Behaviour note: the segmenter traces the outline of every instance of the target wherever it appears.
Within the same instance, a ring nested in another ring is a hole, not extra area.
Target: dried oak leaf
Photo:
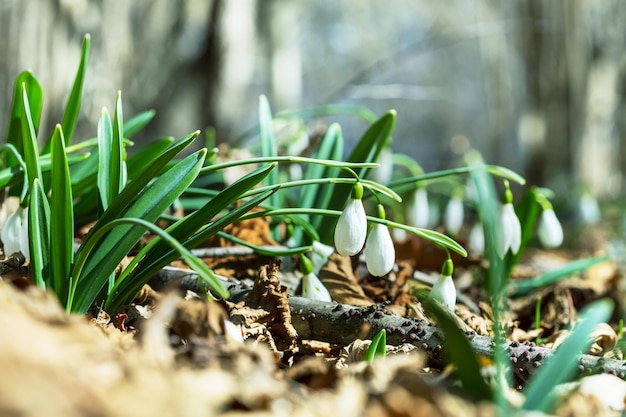
[[[319,278],[329,291],[333,300],[338,303],[356,306],[368,306],[374,304],[374,301],[365,294],[362,287],[358,283],[352,268],[351,258],[334,253],[329,258],[327,263],[320,271]]]

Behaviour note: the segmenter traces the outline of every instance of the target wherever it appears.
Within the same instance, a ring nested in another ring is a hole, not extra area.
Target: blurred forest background
[[[116,91],[122,89],[126,117],[153,107],[158,115],[143,136],[146,140],[168,135],[179,136],[214,125],[219,141],[230,141],[256,123],[259,94],[267,94],[274,111],[334,103],[362,105],[380,114],[393,107],[399,114],[394,136],[394,151],[410,154],[428,171],[452,166],[467,145],[480,150],[486,161],[506,166],[525,174],[531,184],[550,186],[558,193],[588,188],[600,198],[621,195],[626,161],[625,92],[626,88],[625,35],[626,9],[621,1],[461,0],[443,2],[418,0],[370,1],[355,0],[302,2],[290,0],[0,0],[0,82],[4,87],[0,103],[0,132],[6,132],[14,78],[24,69],[31,68],[44,87],[45,98],[42,128],[46,136],[60,116],[76,70],[83,34],[92,34],[92,48],[79,131],[85,137],[93,134],[101,106],[113,107]],[[348,141],[354,142],[363,132],[366,124],[354,118],[338,117]]]

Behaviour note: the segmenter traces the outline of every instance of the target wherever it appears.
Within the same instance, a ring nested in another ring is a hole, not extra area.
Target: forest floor
[[[491,401],[475,402],[459,384],[443,352],[451,347],[415,297],[416,290],[429,288],[441,267],[445,254],[415,238],[396,243],[398,265],[387,278],[370,277],[358,260],[333,255],[319,275],[332,294],[335,304],[315,302],[296,296],[299,279],[291,259],[277,260],[233,249],[220,240],[211,243],[223,251],[205,250],[205,261],[220,275],[230,279],[231,300],[211,302],[189,290],[198,285],[192,272],[180,263],[164,270],[134,301],[113,317],[95,310],[88,316],[66,315],[53,295],[40,290],[15,271],[5,273],[0,281],[0,415],[5,416],[325,416],[497,416],[497,410]],[[522,404],[524,384],[552,349],[562,341],[579,310],[592,301],[608,296],[618,305],[612,321],[596,328],[590,354],[611,364],[594,384],[623,390],[621,352],[617,333],[623,290],[620,270],[614,260],[607,260],[556,284],[508,301],[506,319],[514,379],[509,399],[514,408]],[[455,259],[455,281],[459,295],[456,308],[458,323],[480,353],[486,373],[490,366],[492,314],[484,289],[475,284],[483,266],[478,259]],[[582,258],[607,254],[607,235],[596,229],[585,232],[585,248],[546,252],[529,249],[513,273],[513,280],[522,280]],[[566,389],[554,414],[566,416],[619,415],[580,383]],[[258,218],[230,231],[254,244],[271,244],[266,223]],[[383,327],[387,332],[387,356],[367,364],[363,359],[372,337]],[[539,328],[535,325],[537,299],[541,308]],[[624,391],[613,408],[624,405]],[[236,325],[226,326],[225,318]]]

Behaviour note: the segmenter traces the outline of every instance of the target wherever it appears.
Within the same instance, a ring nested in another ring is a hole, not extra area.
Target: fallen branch
[[[394,345],[408,343],[414,345],[426,353],[431,364],[442,368],[448,363],[443,356],[445,336],[440,329],[420,319],[400,317],[384,309],[384,305],[376,304],[366,307],[359,307],[316,301],[301,297],[292,296],[288,299],[292,314],[292,323],[300,339],[318,340],[346,346],[357,339],[371,339],[383,328],[387,333],[387,344]],[[512,368],[518,378],[526,380],[553,355],[552,348],[536,346],[532,343],[521,343],[513,342],[505,344],[505,348],[510,359]],[[597,356],[580,354],[577,375],[587,375],[597,373],[609,373],[626,380],[626,361],[602,358]],[[490,358],[494,358],[494,342],[492,338],[469,333],[467,337],[476,353]],[[231,300],[236,302],[244,299],[251,288],[233,283],[228,288],[231,294]],[[197,291],[203,286],[198,284],[196,274],[184,273],[184,279],[179,284],[180,288]],[[167,279],[163,276],[156,276],[153,281],[163,284]]]

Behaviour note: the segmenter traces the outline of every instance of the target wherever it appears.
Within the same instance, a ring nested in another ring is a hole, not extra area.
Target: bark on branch
[[[356,339],[372,339],[382,328],[387,330],[387,344],[394,345],[409,343],[414,345],[426,353],[430,363],[436,366],[444,366],[448,363],[444,357],[445,336],[440,329],[416,318],[404,318],[391,313],[380,304],[362,308],[334,303],[327,303],[290,295],[288,299],[292,314],[292,323],[300,339],[318,340],[341,345],[348,345]],[[511,361],[511,367],[518,378],[526,380],[552,356],[554,350],[550,348],[514,342],[504,346]],[[602,358],[597,356],[582,354],[579,358],[578,375],[586,375],[594,373],[611,373],[625,380],[626,374],[626,361]],[[490,358],[494,358],[494,342],[492,338],[468,333],[467,337],[476,353]],[[231,300],[237,302],[245,298],[251,287],[233,283],[229,288]],[[196,274],[185,274],[185,279],[178,285],[197,292],[203,286],[198,284]],[[163,283],[167,278],[156,276],[152,283]]]

